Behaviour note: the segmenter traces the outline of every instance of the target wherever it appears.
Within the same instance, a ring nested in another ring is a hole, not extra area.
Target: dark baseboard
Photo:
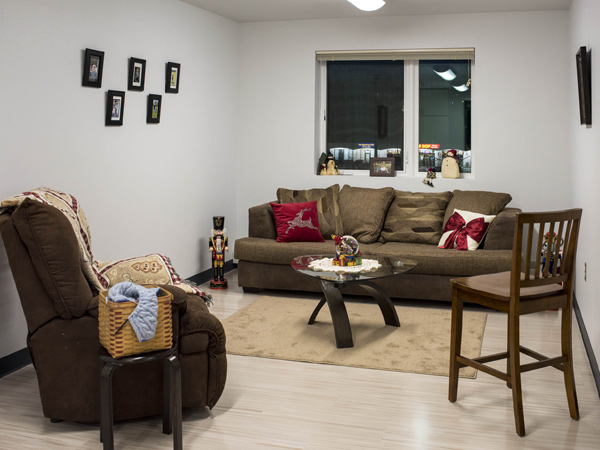
[[[204,283],[208,282],[213,279],[213,272],[212,268],[207,270],[186,279],[198,285],[204,284]],[[225,273],[232,271],[236,268],[237,264],[234,264],[233,259],[232,260],[226,261],[224,269],[225,269]]]
[[[578,305],[577,299],[575,297],[574,304],[574,310],[581,334],[584,346],[586,350],[587,355],[595,382],[598,393],[600,398],[600,370],[586,329],[580,309]]]
[[[16,352],[4,357],[0,358],[0,378],[1,378],[30,364],[31,362],[30,356],[27,347]]]

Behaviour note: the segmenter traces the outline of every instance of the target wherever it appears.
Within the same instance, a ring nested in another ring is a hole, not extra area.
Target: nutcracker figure
[[[213,274],[213,280],[210,281],[210,289],[227,289],[227,281],[224,276],[224,270],[225,260],[224,262],[225,253],[228,249],[228,239],[225,234],[224,220],[224,216],[215,216],[213,219],[213,228],[211,231],[211,236],[209,239],[209,250],[212,256]]]

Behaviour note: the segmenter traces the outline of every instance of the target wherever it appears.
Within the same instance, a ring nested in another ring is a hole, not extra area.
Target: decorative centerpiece
[[[336,256],[332,261],[332,265],[345,267],[358,266],[362,265],[362,255],[359,249],[358,241],[353,237],[348,235],[340,236],[332,235],[336,246]]]

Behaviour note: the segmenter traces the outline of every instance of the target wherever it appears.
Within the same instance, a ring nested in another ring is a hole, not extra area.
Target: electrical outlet
[[[584,263],[584,281],[587,281],[587,263]]]

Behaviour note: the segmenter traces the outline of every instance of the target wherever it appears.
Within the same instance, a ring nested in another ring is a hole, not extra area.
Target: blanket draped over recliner
[[[173,267],[169,258],[159,254],[151,254],[139,257],[104,262],[95,260],[92,252],[91,235],[88,223],[85,215],[77,200],[71,195],[50,188],[42,187],[7,198],[0,203],[0,214],[13,210],[28,198],[53,206],[58,209],[68,218],[79,241],[81,265],[82,270],[91,286],[98,291],[109,288],[122,281],[130,281],[137,284],[165,284],[174,285],[182,289],[187,293],[199,295],[209,304],[212,299],[211,295],[188,281],[182,280]]]

